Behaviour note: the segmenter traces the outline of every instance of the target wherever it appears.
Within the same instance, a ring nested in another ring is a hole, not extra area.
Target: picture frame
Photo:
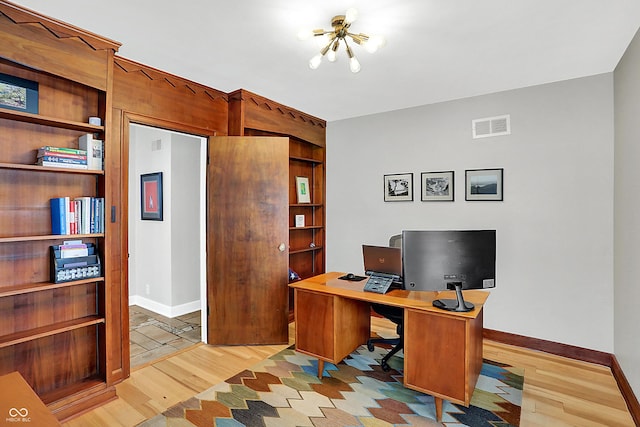
[[[404,173],[400,174],[392,174],[384,175],[384,202],[401,201],[413,201],[413,173]]]
[[[295,180],[296,182],[296,187],[297,203],[301,204],[304,203],[311,203],[311,199],[309,183],[309,178],[301,176],[296,176]]]
[[[497,168],[495,169],[474,169],[465,171],[465,199],[468,201],[503,201],[503,168]]]
[[[439,171],[435,172],[421,172],[421,201],[454,201],[454,194],[455,190],[454,185],[454,171]]]
[[[146,220],[163,221],[163,193],[162,172],[156,172],[154,173],[142,174],[140,177],[141,211],[141,219]]]
[[[35,114],[38,114],[38,83],[36,82],[0,73],[0,108],[8,109]]]

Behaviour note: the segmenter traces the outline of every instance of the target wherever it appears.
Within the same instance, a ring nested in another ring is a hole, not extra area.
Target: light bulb
[[[318,68],[321,62],[322,58],[322,54],[319,53],[313,57],[309,62],[309,67],[314,70]]]
[[[350,58],[350,69],[352,73],[357,73],[360,71],[361,67],[359,62],[355,56],[354,56]]]
[[[315,33],[311,30],[300,30],[297,34],[297,38],[302,41],[311,38],[314,34]]]
[[[375,53],[378,49],[384,45],[385,41],[381,36],[373,36],[368,39],[364,45],[365,50],[366,50],[370,53]]]
[[[337,58],[336,53],[334,50],[329,50],[327,54],[327,58],[329,62],[335,62]]]
[[[319,49],[325,46],[331,41],[328,34],[314,34],[314,40]]]
[[[345,18],[345,23],[350,24],[354,22],[357,18],[358,14],[357,10],[354,8],[350,8],[346,11]]]

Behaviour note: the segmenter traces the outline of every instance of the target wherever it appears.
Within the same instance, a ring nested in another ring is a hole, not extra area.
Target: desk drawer
[[[332,363],[338,363],[359,346],[365,343],[370,334],[370,310],[369,303],[315,292],[295,289],[296,349]]]

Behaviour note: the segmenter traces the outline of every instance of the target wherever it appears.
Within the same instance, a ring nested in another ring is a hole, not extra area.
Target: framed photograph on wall
[[[421,173],[421,201],[454,201],[454,171],[443,171],[441,172],[425,172]]]
[[[38,113],[38,83],[36,82],[0,73],[0,108],[4,108],[36,114]]]
[[[503,168],[497,169],[478,169],[465,171],[465,178],[466,184],[465,199],[468,201],[503,201]]]
[[[311,201],[309,183],[308,177],[296,176],[296,185],[297,203],[310,203]]]
[[[141,220],[150,220],[163,221],[163,197],[162,172],[155,172],[157,173],[142,174],[141,177]]]
[[[401,174],[394,174],[384,175],[384,201],[413,201],[413,173],[405,173]]]

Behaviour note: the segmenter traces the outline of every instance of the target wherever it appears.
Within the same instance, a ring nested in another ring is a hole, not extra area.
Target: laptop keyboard
[[[377,293],[381,294],[385,294],[389,289],[393,283],[395,281],[399,280],[399,276],[390,274],[375,273],[370,276],[367,282],[364,287],[364,291]]]

